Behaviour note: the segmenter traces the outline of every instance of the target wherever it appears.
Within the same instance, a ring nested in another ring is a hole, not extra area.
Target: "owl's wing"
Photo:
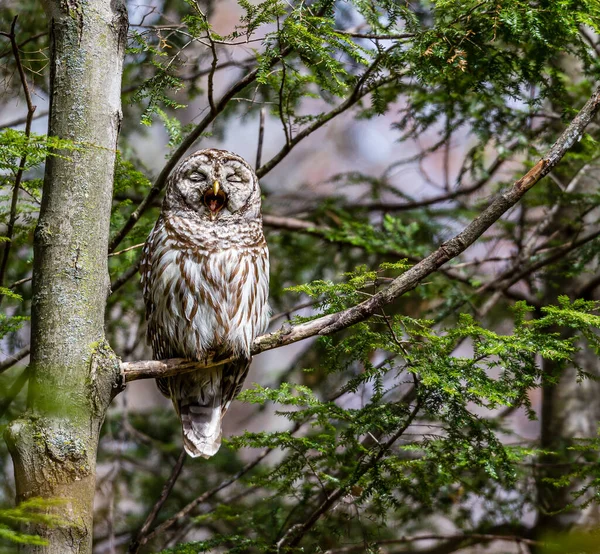
[[[143,248],[142,257],[140,264],[141,281],[146,311],[147,331],[147,338],[153,350],[153,357],[158,360],[172,357],[176,357],[176,353],[171,351],[168,343],[162,333],[162,328],[156,320],[153,296],[154,281],[160,273],[157,267],[163,255],[166,250],[164,226],[164,222],[161,215],[149,236]]]
[[[153,259],[153,254],[156,250],[156,239],[163,225],[160,217],[153,229],[145,242],[142,252],[142,256],[140,264],[140,272],[143,295],[146,311],[146,320],[150,323],[154,309],[151,292],[153,279],[152,265]]]

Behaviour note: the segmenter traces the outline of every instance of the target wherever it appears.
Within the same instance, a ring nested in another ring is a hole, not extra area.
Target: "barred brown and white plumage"
[[[169,179],[161,214],[145,244],[140,268],[148,325],[147,335],[156,360],[177,357],[200,360],[212,352],[225,356],[236,356],[235,361],[216,367],[156,380],[160,391],[171,398],[182,423],[184,447],[191,456],[211,457],[220,447],[221,421],[231,402],[241,389],[251,361],[250,349],[254,339],[266,329],[268,321],[269,256],[262,229],[260,189],[256,175],[243,159],[228,151],[209,149],[195,152],[177,166]]]

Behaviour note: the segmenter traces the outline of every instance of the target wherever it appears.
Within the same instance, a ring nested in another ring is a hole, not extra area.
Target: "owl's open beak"
[[[219,181],[214,181],[212,189],[209,189],[204,195],[204,202],[205,206],[209,208],[210,214],[211,219],[214,219],[219,211],[222,209],[226,202],[227,196],[225,192],[220,189]]]

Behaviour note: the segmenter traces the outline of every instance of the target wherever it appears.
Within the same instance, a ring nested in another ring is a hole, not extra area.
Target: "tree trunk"
[[[14,462],[18,501],[34,497],[59,500],[59,504],[50,510],[64,521],[54,528],[33,524],[27,531],[39,534],[49,542],[46,546],[22,546],[22,552],[51,554],[90,553],[92,548],[93,512],[96,455],[99,433],[118,374],[118,362],[104,340],[104,314],[109,285],[107,265],[107,251],[116,144],[121,118],[120,100],[122,69],[128,24],[125,3],[121,0],[46,0],[45,7],[50,24],[52,58],[49,135],[77,142],[78,150],[61,152],[47,161],[40,214],[34,242],[34,259],[30,383],[27,413],[8,427],[6,437]]]
[[[550,535],[572,531],[584,532],[597,528],[600,519],[597,505],[593,503],[583,509],[580,504],[588,500],[592,491],[577,500],[572,494],[584,485],[584,481],[580,479],[571,479],[569,483],[558,488],[544,479],[560,479],[572,471],[571,463],[576,464],[582,457],[580,451],[569,450],[577,439],[595,439],[597,435],[600,418],[600,382],[590,379],[578,380],[576,367],[569,367],[563,371],[559,381],[556,385],[545,385],[543,391],[541,448],[557,453],[540,458],[543,464],[538,473],[538,497],[540,508],[536,529],[536,535],[543,539],[546,534]],[[597,354],[584,344],[580,344],[581,349],[575,357],[576,364],[594,376],[599,377]],[[553,361],[544,361],[544,373],[557,374],[556,365]],[[572,503],[572,508],[566,508]]]

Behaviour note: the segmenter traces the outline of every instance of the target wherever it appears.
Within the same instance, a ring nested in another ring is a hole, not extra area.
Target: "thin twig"
[[[28,114],[18,118],[7,123],[0,125],[0,131],[8,128],[12,128],[23,124],[27,122]],[[41,110],[35,114],[32,120],[39,119],[48,115],[50,111],[46,110]]]
[[[462,187],[450,192],[424,199],[415,201],[409,201],[400,203],[386,202],[379,202],[365,203],[364,205],[356,206],[372,211],[406,211],[429,206],[436,204],[454,200],[462,196],[468,195],[484,187],[508,159],[505,153],[494,159],[485,172],[485,175],[471,185]],[[521,146],[520,142],[514,140],[505,150],[513,152]]]
[[[264,137],[265,123],[266,112],[266,108],[262,107],[260,111],[259,129],[257,149],[256,159],[255,166],[256,169],[260,167],[262,155]]]
[[[137,554],[142,545],[146,543],[146,537],[151,527],[172,490],[180,474],[187,455],[183,449],[176,462],[168,479],[164,485],[161,494],[148,515],[135,539],[131,543],[128,549],[128,554]]]
[[[308,126],[295,136],[274,156],[266,163],[255,171],[259,178],[263,177],[282,161],[293,148],[300,142],[338,115],[344,112],[358,102],[365,96],[381,86],[398,80],[400,76],[395,75],[382,78],[367,86],[363,87],[360,81],[354,91],[346,100],[330,111],[324,114],[312,124]]]
[[[335,30],[336,33],[356,38],[379,40],[401,40],[413,38],[417,35],[413,33],[395,34],[385,34],[363,33],[340,30]]]
[[[198,10],[207,25],[207,37],[209,41],[212,55],[211,67],[208,76],[208,99],[210,108],[212,113],[216,113],[216,106],[214,100],[214,77],[218,62],[218,59],[215,42],[212,37],[210,29],[210,25],[207,18],[196,4]]]
[[[137,244],[121,250],[117,252],[110,253],[108,256],[111,257],[117,256],[132,250],[137,249],[143,247],[145,243],[141,243]]]
[[[36,34],[26,39],[18,45],[19,49],[31,42],[49,34],[47,30]],[[0,53],[0,59],[9,55],[12,53],[12,48]],[[5,33],[0,33],[4,36],[8,35]]]
[[[32,277],[30,276],[31,277],[27,277],[14,282],[8,288],[12,289],[11,290],[16,288],[21,285],[29,282],[32,281]]]
[[[181,509],[173,516],[155,528],[152,532],[147,535],[143,544],[151,540],[156,536],[161,534],[171,527],[180,519],[187,516],[199,505],[205,502],[221,491],[233,484],[257,465],[270,453],[272,449],[267,449],[256,458],[244,466],[240,471],[230,478],[225,480],[215,487],[204,493]]]

